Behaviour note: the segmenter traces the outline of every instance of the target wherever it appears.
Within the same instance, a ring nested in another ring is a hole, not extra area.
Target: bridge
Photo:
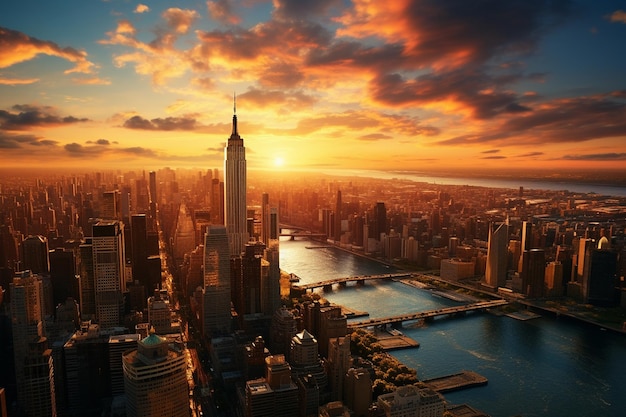
[[[405,321],[410,321],[423,319],[426,320],[433,319],[438,316],[463,314],[470,311],[482,311],[489,308],[502,306],[509,303],[505,300],[497,299],[499,300],[494,300],[474,303],[461,306],[450,307],[439,309],[393,316],[357,321],[348,323],[348,327],[353,328],[358,328],[380,326],[390,324],[401,323]]]
[[[326,236],[325,234],[321,233],[315,233],[307,231],[296,231],[288,233],[280,232],[279,236],[284,237],[290,237],[291,240],[295,240],[296,237],[315,238],[325,238]]]
[[[317,288],[323,288],[326,290],[330,290],[334,284],[346,285],[349,282],[363,283],[368,280],[388,280],[404,278],[408,278],[412,275],[409,273],[393,273],[391,274],[367,275],[338,278],[307,284],[297,285],[293,285],[291,289],[298,291],[298,290],[306,292],[307,290],[311,290]]]

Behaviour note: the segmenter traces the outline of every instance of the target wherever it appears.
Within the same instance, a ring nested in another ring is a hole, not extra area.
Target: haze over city
[[[3,7],[0,22],[0,161],[2,167],[146,167],[206,167],[221,163],[236,94],[241,129],[247,141],[249,169],[317,170],[342,169],[405,170],[536,168],[552,170],[623,169],[626,158],[623,145],[626,134],[626,94],[623,75],[626,71],[626,56],[621,52],[626,36],[626,12],[610,1],[450,1],[406,0],[394,2],[348,1],[240,1],[139,2],[115,1],[14,2]]]

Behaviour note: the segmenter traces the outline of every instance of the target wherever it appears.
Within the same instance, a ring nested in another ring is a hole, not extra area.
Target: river
[[[591,325],[547,316],[527,321],[478,313],[471,313],[461,318],[438,319],[419,329],[408,324],[402,330],[404,334],[420,342],[419,348],[391,352],[402,362],[417,370],[419,379],[428,379],[465,370],[473,370],[489,379],[488,385],[446,394],[446,400],[453,404],[466,403],[494,417],[521,416],[626,416],[626,337]],[[358,286],[349,283],[347,288],[334,287],[332,291],[322,293],[329,301],[369,313],[371,318],[456,305],[454,301],[434,296],[428,291],[418,289],[399,282],[381,282]],[[395,272],[392,268],[335,248],[307,249],[312,243],[305,240],[281,241],[280,250],[281,269],[299,276],[302,284],[338,277]]]

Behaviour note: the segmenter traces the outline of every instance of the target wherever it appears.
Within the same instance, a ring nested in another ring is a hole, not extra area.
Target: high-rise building
[[[124,378],[122,362],[123,353],[129,350],[137,348],[138,342],[141,336],[137,333],[131,333],[133,334],[114,335],[110,336],[108,343],[109,362],[111,386],[111,396],[124,395]]]
[[[79,246],[80,263],[79,272],[79,286],[81,314],[83,320],[95,320],[96,311],[95,292],[95,286],[93,262],[93,249],[92,238],[86,238],[84,243]]]
[[[52,351],[48,346],[43,321],[43,285],[41,277],[28,271],[17,274],[10,285],[11,297],[11,316],[15,372],[19,405],[26,415],[35,417],[42,416],[56,416],[56,408]]]
[[[203,312],[203,328],[205,335],[213,335],[223,333],[229,333],[231,329],[231,291],[229,237],[225,227],[221,225],[210,225],[205,235],[204,254]]]
[[[29,236],[21,242],[20,246],[21,270],[29,270],[36,274],[43,274],[49,272],[49,261],[48,240],[43,236],[38,235],[36,236]]]
[[[247,178],[246,180],[247,171],[245,155],[245,149],[243,141],[237,130],[237,124],[236,107],[234,107],[233,123],[231,136],[229,137],[225,151],[225,165],[224,172],[225,194],[224,206],[225,214],[225,224],[229,235],[230,249],[230,255],[236,256],[243,252],[244,246],[248,241],[246,196]]]
[[[122,294],[126,291],[125,268],[124,225],[118,221],[99,221],[93,228],[92,246],[96,316],[97,321],[103,328],[116,326],[120,325],[123,308]]]
[[[583,273],[582,286],[583,298],[585,303],[606,307],[615,305],[617,301],[618,273],[618,256],[617,252],[610,249],[602,249],[599,243],[598,249],[588,249],[585,255],[585,268]]]
[[[318,343],[314,336],[305,329],[301,332],[296,334],[292,339],[290,353],[290,362],[294,378],[309,376],[315,379],[319,399],[324,403],[329,400],[328,385],[328,378],[321,362],[318,351]]]
[[[345,376],[351,365],[350,340],[350,336],[337,337],[330,339],[328,343],[328,352],[326,364],[329,382],[329,386],[331,393],[331,400],[338,400],[343,398],[343,393]]]
[[[488,243],[487,258],[485,281],[487,285],[493,288],[504,287],[506,283],[507,275],[508,251],[508,243],[509,239],[508,232],[508,224],[502,223],[494,230],[493,224],[490,225],[490,230]]]
[[[137,349],[125,352],[122,357],[126,398],[126,416],[131,417],[189,417],[189,405],[188,388],[186,372],[187,368],[187,361],[184,349],[171,347],[167,339],[153,333],[138,342]]]
[[[342,197],[341,190],[337,190],[336,203],[334,221],[334,242],[339,243],[341,239],[341,231],[342,209]]]
[[[101,217],[108,220],[120,219],[121,215],[120,208],[120,194],[118,190],[110,191],[104,192],[102,196],[102,200]]]
[[[372,381],[369,371],[364,368],[350,368],[346,374],[344,384],[344,394],[343,396],[345,404],[352,410],[356,416],[364,416],[368,415],[368,408],[370,407],[372,400]]]
[[[52,282],[53,292],[53,300],[55,306],[63,302],[69,297],[79,300],[78,285],[76,274],[74,251],[62,248],[58,248],[49,252],[50,270],[50,277]]]
[[[522,283],[522,293],[529,297],[536,298],[545,296],[545,274],[546,270],[545,253],[544,249],[530,249],[532,250],[527,250],[522,253],[521,261],[522,267],[520,276]]]
[[[522,272],[523,255],[524,251],[530,250],[532,247],[532,223],[525,220],[522,224],[520,242],[520,256],[518,266],[518,272]]]
[[[243,403],[243,412],[245,417],[263,417],[267,416],[286,417],[290,417],[297,416],[299,407],[298,400],[298,388],[291,379],[291,369],[289,364],[285,359],[283,355],[274,355],[266,357],[266,374],[265,378],[247,381],[244,392],[241,399]]]

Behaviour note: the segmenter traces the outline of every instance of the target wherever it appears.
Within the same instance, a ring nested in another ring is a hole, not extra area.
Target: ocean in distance
[[[600,195],[626,197],[626,186],[609,184],[597,182],[584,182],[573,179],[564,179],[558,180],[548,179],[536,180],[525,178],[494,178],[447,176],[426,175],[422,173],[405,171],[345,170],[331,172],[335,175],[364,177],[386,179],[401,179],[440,185],[465,185],[492,188],[517,189],[521,186],[526,190],[535,190],[566,191],[577,193],[595,193]]]
[[[417,370],[419,379],[427,379],[467,370],[473,370],[489,379],[488,385],[445,394],[447,401],[453,404],[466,403],[487,413],[493,417],[530,416],[624,416],[626,411],[626,337],[594,326],[566,319],[557,319],[549,316],[527,321],[520,321],[507,317],[498,317],[484,313],[471,313],[461,318],[437,319],[421,329],[408,324],[402,329],[404,334],[420,342],[420,348],[395,351],[393,355],[406,365]],[[286,241],[281,241],[280,252],[281,269],[299,276],[303,284],[337,277],[389,273],[395,270],[382,264],[333,247],[310,249],[312,242],[305,240]],[[350,283],[347,288],[334,287],[329,293],[318,290],[328,301],[370,313],[371,318],[456,305],[454,301],[434,296],[429,292],[397,282],[382,282],[358,287]]]

